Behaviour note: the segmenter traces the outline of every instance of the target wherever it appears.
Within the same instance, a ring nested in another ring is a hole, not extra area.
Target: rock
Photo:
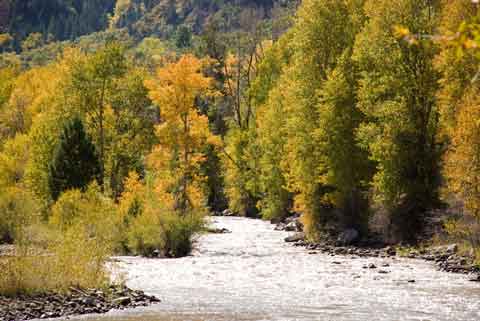
[[[71,287],[69,294],[62,295],[58,294],[40,294],[33,296],[22,296],[6,299],[0,295],[0,320],[26,320],[44,318],[59,318],[66,319],[65,317],[72,315],[78,315],[96,313],[105,313],[114,308],[132,308],[140,306],[146,306],[154,302],[158,302],[158,299],[146,295],[140,291],[134,291],[124,287],[111,286],[107,293],[93,289],[83,289]],[[8,309],[2,309],[5,305]]]
[[[91,297],[87,297],[83,299],[82,300],[82,304],[83,304],[87,306],[91,306],[95,304],[95,299]]]
[[[458,250],[458,245],[456,244],[449,244],[451,245],[443,246],[439,246],[431,248],[430,251],[432,254],[440,256],[456,254]]]
[[[480,282],[480,274],[475,277],[471,279],[468,280],[471,282]]]
[[[377,267],[375,264],[371,263],[369,265],[368,263],[368,268],[371,269],[376,269]]]
[[[276,231],[284,231],[286,227],[286,224],[282,223],[278,223],[274,229]]]
[[[211,228],[207,229],[208,234],[209,233],[216,234],[227,234],[232,233],[231,231],[225,228]]]
[[[379,270],[378,273],[381,274],[387,274],[391,272],[384,270],[383,270]]]
[[[458,249],[458,245],[456,244],[452,244],[448,246],[447,249],[447,253],[453,253],[451,254],[457,253]]]
[[[280,223],[282,223],[282,221],[283,219],[279,217],[274,217],[276,218],[272,218],[270,221],[270,223],[276,225]]]
[[[233,216],[233,212],[229,209],[227,209],[222,212],[222,216]]]
[[[115,299],[114,299],[112,303],[118,305],[125,306],[131,303],[131,298],[127,296],[123,297],[122,297]]]
[[[293,221],[289,223],[284,227],[285,232],[286,231],[290,231],[290,232],[294,231],[295,232],[299,232],[299,230],[295,221]]]
[[[390,246],[386,248],[385,249],[385,253],[390,256],[396,256],[396,252],[395,248],[394,248]]]
[[[300,233],[296,233],[293,235],[289,236],[284,239],[286,243],[287,242],[294,242],[303,241],[305,238],[305,234],[302,232],[298,232]]]
[[[350,245],[354,243],[358,240],[360,235],[358,231],[354,229],[347,229],[340,234],[337,240],[337,245],[344,246]]]
[[[409,283],[416,283],[416,280],[411,279],[411,280],[406,281]]]

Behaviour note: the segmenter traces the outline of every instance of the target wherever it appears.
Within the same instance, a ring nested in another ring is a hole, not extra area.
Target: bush
[[[452,218],[445,223],[445,229],[448,234],[451,241],[455,241],[463,245],[462,248],[470,249],[475,258],[476,258],[477,264],[480,264],[480,219],[472,215],[465,214],[460,217]]]
[[[78,190],[70,190],[61,195],[52,208],[52,213],[50,219],[50,223],[53,227],[62,231],[69,231],[72,227],[79,226],[83,226],[88,236],[96,239],[101,242],[112,251],[119,250],[121,246],[123,231],[124,227],[121,220],[121,216],[117,213],[117,208],[112,200],[102,195],[97,184],[93,183],[88,188],[86,192],[82,193]]]
[[[134,253],[146,256],[152,256],[156,250],[160,251],[162,255],[169,257],[180,257],[188,255],[192,251],[193,236],[202,230],[203,226],[203,214],[192,212],[182,216],[175,212],[155,207],[149,207],[133,220],[129,228],[128,237],[128,243],[129,247]]]
[[[163,217],[163,231],[164,251],[167,256],[172,257],[180,257],[188,255],[192,251],[193,236],[203,228],[203,214],[192,212],[184,216],[180,216],[174,213],[169,213]]]
[[[27,191],[18,187],[7,187],[0,190],[0,243],[11,243],[19,237],[24,228],[32,224],[38,220],[40,215],[39,207],[33,196]]]
[[[19,242],[16,247],[16,254],[12,257],[0,258],[0,267],[2,271],[0,275],[0,295],[10,295],[44,293],[49,291],[66,292],[72,286],[76,286],[88,288],[98,288],[107,284],[106,260],[110,254],[110,247],[100,238],[91,237],[88,228],[81,224],[71,225],[65,232],[51,234],[47,248],[42,248],[34,243],[27,241]]]
[[[0,276],[0,294],[14,295],[21,293],[43,293],[49,291],[61,292],[68,291],[70,286],[91,287],[97,288],[107,284],[108,278],[106,262],[109,257],[119,245],[122,225],[114,203],[99,192],[98,184],[91,184],[85,193],[75,190],[68,191],[61,195],[52,208],[49,224],[37,224],[17,238],[15,246],[16,252],[12,257],[0,258],[0,267],[3,272]],[[20,192],[16,191],[11,195],[6,195],[7,199],[21,198],[16,202],[24,205],[28,203]],[[16,210],[22,213],[32,213],[31,207],[25,207]],[[21,221],[16,218],[15,222]]]
[[[169,257],[179,257],[187,255],[191,252],[193,237],[196,233],[202,230],[204,213],[199,210],[195,210],[189,209],[183,216],[180,212],[168,208],[158,195],[158,191],[153,189],[151,182],[144,186],[137,173],[131,173],[125,182],[125,190],[120,199],[119,208],[120,215],[126,231],[126,248],[133,253],[145,256],[153,256],[156,251],[160,251],[162,255]]]

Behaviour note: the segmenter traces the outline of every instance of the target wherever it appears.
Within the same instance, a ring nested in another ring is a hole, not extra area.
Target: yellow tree
[[[451,235],[469,243],[476,249],[477,258],[480,259],[480,191],[479,187],[480,179],[480,74],[480,6],[468,0],[445,1],[443,8],[439,40],[443,50],[437,58],[437,66],[443,75],[441,86],[438,96],[442,129],[438,138],[449,143],[445,152],[443,173],[446,179],[444,189],[446,202],[456,202],[460,201],[463,206],[463,215],[457,216],[458,220],[452,220],[447,226],[447,230]]]
[[[204,76],[201,70],[206,62],[191,55],[185,55],[177,62],[169,63],[157,70],[156,77],[146,82],[146,87],[150,90],[149,95],[153,102],[159,105],[162,123],[155,128],[159,142],[149,157],[149,164],[155,172],[157,189],[162,200],[168,207],[178,211],[183,215],[189,211],[200,207],[202,198],[200,186],[202,178],[199,172],[199,165],[204,159],[203,149],[209,144],[218,145],[221,141],[210,132],[207,117],[199,114],[196,104],[197,99],[201,96],[213,94],[212,87],[212,79]]]

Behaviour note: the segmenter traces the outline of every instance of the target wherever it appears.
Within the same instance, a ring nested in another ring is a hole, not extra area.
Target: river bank
[[[68,294],[49,293],[34,295],[20,295],[12,298],[0,296],[0,321],[17,321],[66,317],[77,315],[106,313],[114,309],[130,309],[138,307],[144,307],[161,301],[155,297],[147,295],[142,291],[135,291],[123,286],[112,286],[105,290],[70,288]]]
[[[347,230],[334,237],[330,236],[325,237],[322,241],[316,242],[307,241],[303,230],[303,226],[297,217],[291,217],[281,222],[275,222],[275,230],[280,231],[287,231],[295,233],[285,238],[285,242],[294,244],[294,246],[306,248],[309,254],[316,254],[320,253],[332,256],[341,255],[353,257],[369,257],[390,258],[401,257],[421,260],[434,263],[436,267],[439,271],[454,273],[458,273],[471,275],[471,281],[480,282],[480,266],[475,264],[474,257],[470,255],[460,254],[458,244],[452,244],[440,246],[418,247],[407,247],[399,245],[388,245],[384,243],[378,238],[373,237],[369,238],[360,239],[359,233],[354,230]]]

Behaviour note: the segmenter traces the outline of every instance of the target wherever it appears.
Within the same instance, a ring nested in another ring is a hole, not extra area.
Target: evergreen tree
[[[92,142],[85,132],[84,127],[80,119],[76,118],[65,126],[52,164],[51,163],[49,181],[52,199],[56,200],[65,191],[71,189],[84,189],[92,180],[97,179],[100,172],[100,163],[94,146]]]

